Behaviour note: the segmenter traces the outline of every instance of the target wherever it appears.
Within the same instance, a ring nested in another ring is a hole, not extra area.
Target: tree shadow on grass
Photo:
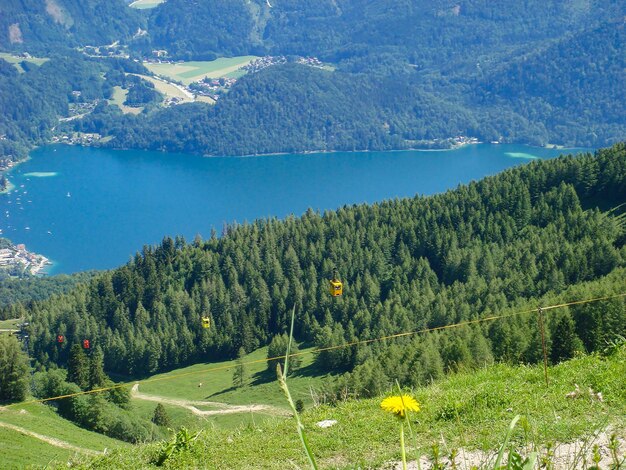
[[[266,369],[252,375],[251,380],[249,386],[256,386],[272,382],[277,380],[276,373],[277,372]],[[219,391],[207,396],[206,399],[214,398],[225,394],[237,390],[237,388],[233,386],[229,387],[229,388]]]
[[[232,386],[228,388],[214,393],[209,395],[204,398],[206,400],[217,397],[224,394],[235,391],[237,388],[233,386]]]

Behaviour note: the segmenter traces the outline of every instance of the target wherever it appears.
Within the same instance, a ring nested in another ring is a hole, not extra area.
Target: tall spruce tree
[[[79,344],[74,344],[71,348],[67,366],[68,368],[67,380],[76,384],[83,390],[87,390],[89,386],[90,380],[89,359]]]
[[[20,401],[25,399],[28,388],[28,374],[29,368],[27,356],[23,353],[17,340],[12,336],[0,336],[0,401]]]
[[[106,384],[108,378],[104,370],[104,356],[102,351],[99,346],[95,348],[89,360],[89,389],[92,390],[97,388],[102,387]]]
[[[576,335],[574,323],[569,312],[562,316],[562,317],[557,324],[553,335],[553,339],[551,351],[551,358],[553,363],[558,363],[564,360],[573,358],[576,353],[583,351],[583,344],[579,337]]]

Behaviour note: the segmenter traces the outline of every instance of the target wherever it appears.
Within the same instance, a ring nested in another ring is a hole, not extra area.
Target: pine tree
[[[267,357],[268,359],[267,363],[269,371],[274,372],[276,371],[276,366],[279,362],[284,369],[284,358],[276,359],[270,359],[275,357],[285,356],[289,342],[289,337],[285,334],[280,335],[275,335],[268,348]],[[289,372],[293,372],[299,368],[301,364],[301,356],[290,356],[289,361]],[[295,341],[291,341],[291,355],[298,353],[299,351],[298,347]]]
[[[100,347],[96,347],[96,348],[89,359],[89,389],[92,390],[104,386],[108,378],[103,369],[104,363],[104,358],[103,353]]]
[[[87,389],[89,385],[90,374],[89,371],[89,363],[88,358],[79,344],[74,344],[71,348],[68,363],[68,369],[67,380],[76,384],[83,390]]]
[[[172,424],[169,416],[166,411],[164,406],[160,403],[158,403],[154,411],[154,415],[151,421],[158,426],[168,427]]]
[[[25,399],[28,388],[28,374],[29,368],[28,363],[28,359],[22,351],[18,342],[13,336],[0,336],[0,401],[21,401]]]
[[[553,339],[551,351],[551,359],[554,364],[574,357],[575,354],[583,350],[583,344],[575,332],[573,320],[569,314],[565,314],[559,321],[556,326],[555,330],[553,334]]]
[[[235,368],[233,374],[233,387],[238,388],[243,387],[247,379],[247,371],[245,366],[243,362],[243,359],[246,353],[244,348],[240,346],[239,350]]]

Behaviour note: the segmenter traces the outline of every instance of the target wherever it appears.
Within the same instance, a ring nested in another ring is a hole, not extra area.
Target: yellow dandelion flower
[[[380,405],[383,410],[393,413],[400,417],[404,417],[406,411],[412,411],[416,412],[420,411],[420,406],[418,402],[412,397],[408,395],[403,395],[401,396],[394,396],[388,397],[383,400]]]

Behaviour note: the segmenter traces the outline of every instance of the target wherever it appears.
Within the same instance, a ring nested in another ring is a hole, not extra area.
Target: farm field
[[[195,101],[192,94],[173,84],[157,78],[139,74],[132,74],[141,78],[154,84],[156,90],[163,94],[168,98],[176,98],[183,102],[190,102]]]
[[[116,105],[121,109],[124,114],[138,114],[143,111],[143,107],[130,107],[123,104],[129,91],[124,89],[119,86],[114,86],[113,98],[109,102]]]
[[[136,0],[129,4],[129,7],[137,9],[149,9],[157,7],[160,4],[165,2],[167,0]]]
[[[187,85],[204,77],[215,78],[225,77],[238,78],[246,73],[237,69],[256,59],[256,56],[239,56],[230,58],[220,58],[213,61],[195,61],[171,63],[160,63],[144,62],[143,65],[155,74],[161,75],[181,82]]]

